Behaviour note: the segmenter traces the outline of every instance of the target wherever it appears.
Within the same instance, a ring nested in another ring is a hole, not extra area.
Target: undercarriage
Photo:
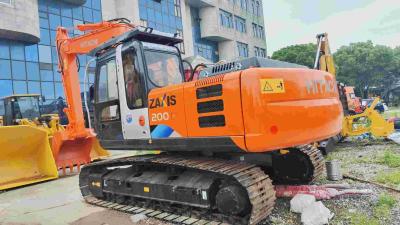
[[[163,153],[159,155],[149,155],[124,158],[93,163],[83,168],[80,174],[80,189],[87,202],[101,206],[130,213],[138,213],[176,223],[191,224],[217,224],[221,223],[236,224],[257,224],[265,219],[272,211],[275,201],[275,193],[273,183],[298,184],[311,182],[323,172],[323,157],[317,148],[311,145],[305,145],[295,148],[268,153],[252,154],[218,154],[207,157],[195,154]]]

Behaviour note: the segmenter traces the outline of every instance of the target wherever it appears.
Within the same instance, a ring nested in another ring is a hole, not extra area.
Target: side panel
[[[190,82],[185,85],[185,107],[187,116],[186,121],[188,129],[188,136],[193,137],[220,136],[234,136],[243,137],[244,133],[241,104],[240,87],[240,71],[228,74],[202,79],[195,82]]]
[[[177,84],[179,85],[174,85],[163,88],[158,88],[151,90],[148,96],[149,116],[151,131],[151,138],[158,138],[187,137],[187,130],[185,122],[185,101],[183,91],[183,84]]]
[[[242,105],[246,132],[245,139],[248,150],[252,152],[261,152],[270,150],[290,147],[309,143],[325,139],[340,133],[343,114],[341,104],[338,97],[336,82],[332,75],[328,73],[315,70],[305,69],[256,68],[243,71],[241,78]]]

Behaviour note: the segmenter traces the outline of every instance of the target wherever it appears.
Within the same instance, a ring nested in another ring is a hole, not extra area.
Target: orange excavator
[[[161,150],[162,154],[151,154],[96,162],[83,166],[79,176],[79,185],[83,196],[88,203],[130,213],[138,213],[176,223],[195,224],[206,224],[210,222],[238,224],[258,224],[270,214],[274,206],[275,198],[274,183],[308,183],[314,181],[324,170],[323,158],[315,143],[340,133],[342,121],[342,107],[338,97],[335,78],[327,72],[309,69],[299,65],[255,57],[215,65],[192,73],[199,73],[197,80],[185,79],[180,49],[175,46],[183,41],[177,34],[163,33],[150,28],[132,26],[124,19],[77,27],[86,34],[70,39],[65,28],[57,28],[57,47],[59,54],[59,67],[62,72],[68,107],[65,111],[70,122],[66,130],[54,135],[53,144],[60,158],[57,163],[61,167],[89,162],[89,152],[95,133],[84,125],[76,61],[76,55],[90,52],[96,59],[95,83],[90,95],[94,105],[94,129],[102,147],[111,150]]]

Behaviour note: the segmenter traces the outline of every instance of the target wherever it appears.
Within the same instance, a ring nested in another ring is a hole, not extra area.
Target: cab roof
[[[183,40],[175,34],[166,33],[152,29],[154,28],[142,27],[137,27],[132,30],[127,32],[108,41],[96,48],[89,52],[89,55],[94,56],[99,52],[107,49],[117,44],[117,43],[126,42],[133,39],[145,42],[158,44],[170,46],[183,42]]]

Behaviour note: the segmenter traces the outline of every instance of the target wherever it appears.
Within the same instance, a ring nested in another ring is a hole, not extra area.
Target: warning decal
[[[285,90],[284,83],[283,79],[260,79],[261,93],[269,94],[274,93],[285,93]]]

